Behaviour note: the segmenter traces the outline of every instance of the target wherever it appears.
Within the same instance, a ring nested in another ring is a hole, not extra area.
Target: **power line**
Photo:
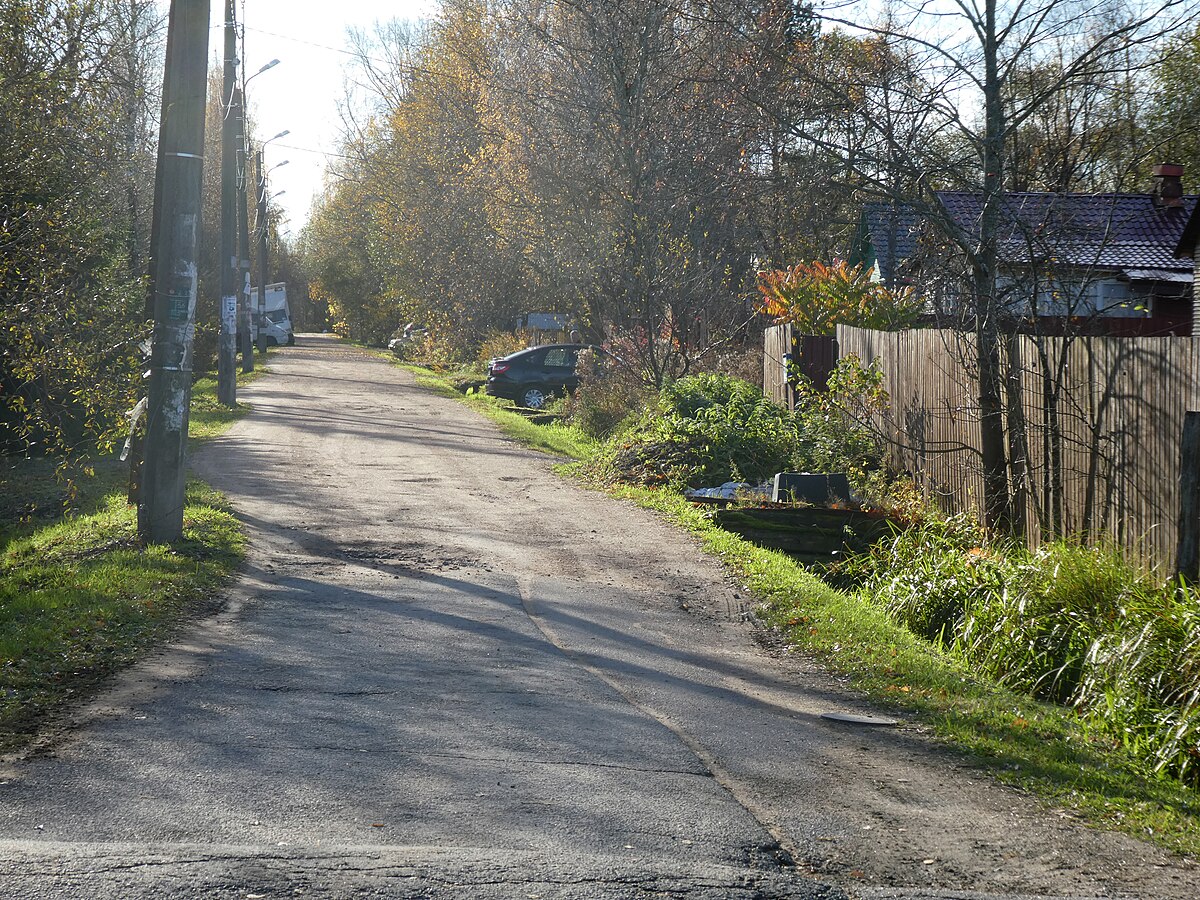
[[[374,62],[391,65],[394,61],[364,55],[358,52],[330,46],[262,29],[247,25],[243,25],[243,29],[263,35],[272,37],[311,47],[362,59],[367,59]]]
[[[275,146],[307,153],[329,157],[335,157],[345,159],[352,159],[357,158],[345,154],[287,144],[280,142],[276,142]]]
[[[422,74],[432,77],[451,80],[455,77],[451,74],[394,59],[387,59],[366,54],[362,52],[338,48],[243,24],[242,29],[290,42],[348,56],[360,60],[368,61],[406,71],[412,74]]]

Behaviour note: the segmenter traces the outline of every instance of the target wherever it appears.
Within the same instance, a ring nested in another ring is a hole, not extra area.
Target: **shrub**
[[[656,405],[643,414],[609,455],[610,469],[618,480],[696,486],[717,484],[732,480],[759,481],[786,467],[796,445],[795,421],[789,412],[766,399],[755,385],[728,376],[702,375],[683,378],[663,388]]]
[[[988,545],[979,526],[962,516],[921,524],[836,567],[833,577],[856,589],[865,602],[878,603],[913,632],[941,644],[977,672],[1037,698],[1075,706],[1091,728],[1124,746],[1156,772],[1200,786],[1200,596],[1195,588],[1158,584],[1136,569],[1116,549],[1057,542],[1034,551],[1013,544]]]
[[[491,329],[486,332],[480,342],[476,357],[476,363],[484,368],[493,359],[507,356],[525,349],[530,346],[528,333],[522,331],[514,332]]]
[[[609,360],[588,350],[583,350],[577,359],[578,388],[565,402],[565,415],[569,422],[591,437],[603,440],[611,437],[633,417],[642,414],[652,401],[653,393],[639,374],[630,366]]]
[[[882,382],[882,374],[877,366],[865,366],[857,356],[852,355],[840,360],[830,376],[825,390],[817,390],[808,378],[800,377],[796,394],[797,445],[792,457],[792,466],[799,471],[828,472],[845,472],[857,490],[862,491],[867,485],[868,474],[881,468],[883,453],[882,442],[872,422],[887,406],[888,398]]]
[[[329,311],[334,332],[346,338],[379,347],[385,346],[399,323],[406,321],[406,302],[390,295],[374,295],[351,304],[334,299],[328,299]]]
[[[453,322],[444,314],[430,313],[424,316],[405,351],[404,358],[417,364],[434,370],[443,371],[460,366],[468,362],[473,356],[470,343],[463,338]]]
[[[219,329],[217,324],[213,322],[197,322],[193,340],[193,360],[192,367],[195,378],[204,373],[217,371],[217,348],[219,336]]]
[[[609,470],[617,479],[647,484],[664,483],[695,486],[718,484],[729,480],[762,481],[783,470],[848,473],[856,489],[886,494],[880,478],[870,476],[880,469],[882,450],[869,421],[886,402],[880,371],[852,357],[842,360],[830,378],[828,391],[818,391],[806,382],[802,384],[795,414],[769,401],[755,384],[728,375],[706,374],[682,378],[665,386],[653,406],[647,406],[645,386],[628,372],[590,380],[585,372],[579,392],[569,408],[572,421],[591,436],[604,437],[618,433],[618,425],[640,407],[646,407],[608,454]]]

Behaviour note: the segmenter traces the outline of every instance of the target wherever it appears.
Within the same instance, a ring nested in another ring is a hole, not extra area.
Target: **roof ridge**
[[[1112,197],[1127,198],[1152,199],[1154,195],[1149,192],[1116,191],[1110,192],[1084,192],[1080,191],[1066,192],[1040,191],[1002,191],[1000,195],[1006,197],[1020,196],[1025,197],[1101,198],[1108,198]],[[947,195],[951,194],[974,197],[979,197],[983,194],[981,190],[950,189],[937,189],[932,192],[936,195]],[[1200,200],[1200,194],[1184,194],[1180,199],[1195,201]]]

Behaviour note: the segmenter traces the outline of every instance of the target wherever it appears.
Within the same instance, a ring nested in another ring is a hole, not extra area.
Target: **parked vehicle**
[[[265,318],[260,316],[259,309],[258,288],[252,288],[250,295],[251,325],[251,339],[257,346],[260,336],[266,346],[294,345],[295,341],[286,292],[286,283],[267,284],[265,299]]]
[[[489,362],[486,389],[489,394],[508,399],[528,408],[539,409],[552,398],[577,389],[576,363],[579,352],[590,347],[585,344],[550,344],[523,350]],[[603,352],[599,348],[591,347],[594,351]]]

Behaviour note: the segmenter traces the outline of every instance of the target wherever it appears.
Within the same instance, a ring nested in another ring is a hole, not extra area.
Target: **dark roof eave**
[[[1197,204],[1185,226],[1174,252],[1177,258],[1194,258],[1195,249],[1200,239],[1200,204]]]

